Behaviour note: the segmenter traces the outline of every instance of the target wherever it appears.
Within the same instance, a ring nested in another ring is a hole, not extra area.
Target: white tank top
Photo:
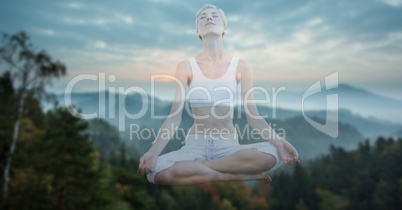
[[[191,83],[189,87],[188,95],[189,101],[192,107],[201,107],[224,106],[228,106],[233,107],[236,105],[238,92],[238,85],[236,79],[236,72],[239,58],[233,56],[231,60],[230,64],[227,70],[224,75],[218,78],[214,79],[207,78],[201,71],[197,62],[194,57],[189,58],[189,62],[191,66],[193,77]]]

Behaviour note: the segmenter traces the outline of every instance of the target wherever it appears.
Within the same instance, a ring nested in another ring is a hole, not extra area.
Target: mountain
[[[376,139],[379,136],[387,135],[392,135],[396,131],[402,129],[402,125],[398,123],[395,123],[380,119],[373,117],[364,117],[360,114],[354,113],[349,110],[345,109],[339,109],[338,112],[339,120],[340,122],[349,124],[354,126],[366,138]],[[321,119],[326,119],[327,111],[319,110],[317,111],[307,111],[306,114],[308,116],[312,116],[317,117]]]
[[[328,90],[322,89],[322,91],[304,98],[304,110],[326,110],[328,105],[333,110],[337,105],[336,103],[327,104],[327,96],[333,95],[337,94],[338,98],[338,108],[350,110],[352,113],[360,115],[367,118],[376,119],[380,119],[383,121],[388,121],[400,124],[402,124],[402,101],[375,94],[364,89],[341,83],[337,88],[330,89]],[[305,92],[300,92],[284,90],[277,93],[276,99],[276,107],[286,108],[301,112],[302,106],[303,95]],[[263,99],[267,97],[261,93],[255,93],[255,99]],[[273,94],[271,94],[271,101],[274,101]],[[273,103],[269,107],[275,107]]]
[[[106,91],[102,92],[75,93],[71,94],[71,101],[75,108],[80,109],[83,114],[97,113],[98,115],[104,111],[104,119],[120,130],[120,136],[128,142],[128,146],[132,146],[137,148],[139,153],[143,153],[147,151],[151,145],[167,115],[169,114],[171,107],[171,102],[161,100],[155,97],[149,96],[142,96],[137,93],[126,95],[114,95]],[[301,149],[300,153],[305,157],[309,158],[326,152],[330,144],[334,144],[346,148],[351,148],[364,138],[375,137],[381,135],[385,136],[392,135],[402,130],[401,124],[391,122],[373,117],[367,117],[343,108],[338,110],[339,122],[339,136],[334,139],[322,133],[309,124],[303,116],[301,111],[294,109],[274,108],[266,106],[258,105],[259,115],[268,115],[267,122],[277,126],[275,128],[283,128],[286,132],[287,137],[296,147]],[[193,119],[191,116],[191,110],[187,100],[186,102],[182,122],[180,126],[181,132],[173,138],[164,152],[170,151],[180,147],[187,131],[193,124]],[[370,93],[353,88],[348,91],[349,86],[341,85],[336,92],[344,104],[345,98],[363,94],[362,98],[373,98],[377,96]],[[311,119],[322,124],[325,122],[327,110],[307,110],[303,113]],[[234,119],[235,124],[239,125],[239,129],[244,129],[246,125],[246,119],[244,111],[241,106],[235,108],[235,116],[241,116]],[[61,105],[64,105],[64,96],[59,94],[58,98]],[[301,93],[292,92],[288,93],[294,97],[289,99],[295,100],[295,96]],[[322,94],[322,99],[327,94],[334,94],[328,91]],[[105,100],[99,103],[99,99],[104,96]],[[312,98],[312,100],[322,100],[317,94],[317,99]],[[391,101],[386,103],[397,103],[398,101]],[[285,95],[278,95],[283,99]],[[133,116],[127,117],[128,113]]]

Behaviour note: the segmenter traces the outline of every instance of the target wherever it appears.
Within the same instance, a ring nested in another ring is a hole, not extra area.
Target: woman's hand
[[[138,168],[137,173],[141,175],[146,175],[153,172],[154,168],[156,164],[157,159],[157,155],[148,152],[144,154],[140,159],[139,167]]]
[[[279,140],[281,141],[277,141],[277,143],[273,144],[276,146],[280,157],[283,162],[288,165],[292,165],[299,164],[300,162],[298,153],[296,150],[288,141],[284,140]]]

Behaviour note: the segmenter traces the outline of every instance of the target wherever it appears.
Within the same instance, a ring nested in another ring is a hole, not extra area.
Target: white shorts
[[[217,134],[219,136],[187,134],[185,144],[181,149],[167,153],[158,157],[155,167],[152,173],[147,174],[148,181],[155,184],[154,179],[157,173],[170,167],[177,162],[187,160],[195,160],[199,159],[204,160],[211,160],[224,157],[243,149],[256,149],[262,152],[273,155],[276,159],[276,163],[274,167],[269,170],[270,171],[277,169],[283,162],[279,157],[276,147],[270,142],[265,142],[243,145],[239,144],[237,134]]]

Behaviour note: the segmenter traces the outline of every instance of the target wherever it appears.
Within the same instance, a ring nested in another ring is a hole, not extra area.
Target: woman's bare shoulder
[[[238,71],[245,73],[251,71],[251,66],[249,62],[244,59],[240,58],[239,57],[238,67]]]
[[[177,68],[186,68],[190,67],[189,60],[188,59],[184,59],[180,61],[177,63]]]
[[[176,75],[180,76],[187,77],[191,76],[191,67],[188,59],[186,59],[179,61],[177,64],[176,71]]]

